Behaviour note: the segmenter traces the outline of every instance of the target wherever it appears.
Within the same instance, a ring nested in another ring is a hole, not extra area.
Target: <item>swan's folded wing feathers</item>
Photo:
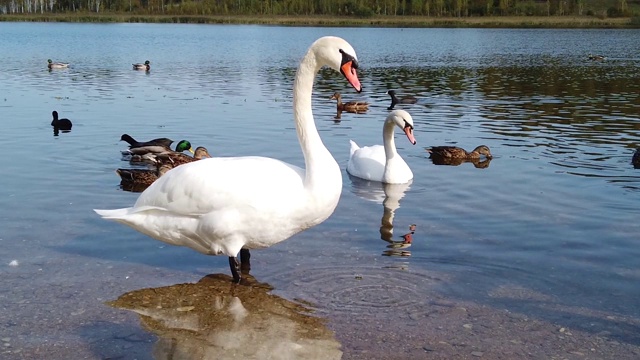
[[[294,201],[302,194],[304,181],[304,170],[278,160],[261,157],[243,157],[241,158],[217,158],[205,159],[179,166],[161,177],[138,198],[135,207],[148,206],[163,208],[176,213],[186,215],[199,215],[241,204],[260,210],[270,211],[276,208],[282,208],[289,200]],[[216,175],[233,173],[233,177]],[[282,193],[290,194],[289,198],[283,198]]]
[[[360,148],[352,154],[349,161],[348,168],[349,173],[358,177],[369,180],[381,177],[384,172],[384,170],[386,159],[383,145],[375,145],[371,146],[367,146]]]

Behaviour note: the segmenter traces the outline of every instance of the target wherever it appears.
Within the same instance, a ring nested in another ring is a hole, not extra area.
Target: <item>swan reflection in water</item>
[[[404,197],[406,192],[410,189],[411,181],[403,184],[389,184],[364,180],[354,176],[349,175],[352,185],[351,191],[359,197],[366,200],[375,202],[383,205],[383,215],[381,219],[380,233],[381,239],[388,243],[382,255],[387,256],[409,257],[412,253],[407,249],[411,247],[416,225],[412,223],[409,227],[409,232],[401,236],[399,240],[394,240],[393,235],[394,225],[393,225],[395,213],[400,206],[400,200]]]
[[[129,310],[139,314],[144,328],[159,336],[159,341],[154,345],[153,359],[341,359],[340,343],[335,340],[334,335],[325,325],[322,319],[310,315],[311,310],[300,305],[269,293],[271,286],[259,283],[250,275],[243,275],[246,285],[240,286],[232,283],[231,277],[221,274],[207,275],[196,283],[180,284],[165,287],[141,289],[126,293],[108,304],[114,307]]]

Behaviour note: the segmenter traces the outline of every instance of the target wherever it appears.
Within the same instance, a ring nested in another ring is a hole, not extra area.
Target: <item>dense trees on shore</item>
[[[640,0],[183,0],[0,0],[0,14],[91,12],[180,15],[326,15],[368,17],[377,15],[444,16],[462,17],[475,16],[498,16],[517,15],[524,16],[587,15],[616,17],[639,15]]]

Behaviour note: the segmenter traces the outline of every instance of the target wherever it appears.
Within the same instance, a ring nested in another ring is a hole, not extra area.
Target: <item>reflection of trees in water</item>
[[[130,310],[139,314],[144,327],[160,338],[153,351],[155,359],[261,359],[340,359],[342,355],[339,344],[320,318],[310,315],[310,310],[300,305],[269,293],[271,286],[258,283],[249,275],[244,276],[250,283],[236,286],[228,275],[216,274],[207,276],[193,284],[179,284],[165,287],[141,289],[124,294],[109,304],[115,307]]]

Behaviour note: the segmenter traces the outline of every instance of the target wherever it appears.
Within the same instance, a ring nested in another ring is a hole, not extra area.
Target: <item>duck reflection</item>
[[[245,285],[240,286],[232,283],[231,277],[221,274],[207,275],[195,284],[179,284],[165,287],[136,290],[124,294],[108,304],[114,307],[130,310],[140,315],[144,327],[157,335],[160,339],[154,346],[153,355],[154,359],[261,359],[340,359],[342,355],[339,344],[330,330],[326,328],[322,319],[309,315],[310,310],[300,305],[269,293],[272,287],[258,282],[250,275],[244,275]]]
[[[456,166],[460,165],[464,163],[471,163],[476,168],[483,169],[488,167],[492,159],[491,158],[479,159],[450,158],[430,157],[434,165],[443,165]]]
[[[635,169],[640,169],[640,148],[638,148],[632,157],[632,164]]]
[[[413,237],[416,227],[415,223],[409,226],[409,232],[401,236],[399,240],[394,240],[393,232],[394,230],[394,219],[396,210],[400,207],[400,200],[404,197],[406,192],[410,189],[411,182],[403,184],[389,184],[385,183],[368,181],[349,175],[352,185],[352,192],[361,198],[378,203],[383,205],[383,215],[381,219],[380,233],[381,239],[388,243],[382,255],[389,256],[410,257],[411,253],[408,249],[412,244]]]

